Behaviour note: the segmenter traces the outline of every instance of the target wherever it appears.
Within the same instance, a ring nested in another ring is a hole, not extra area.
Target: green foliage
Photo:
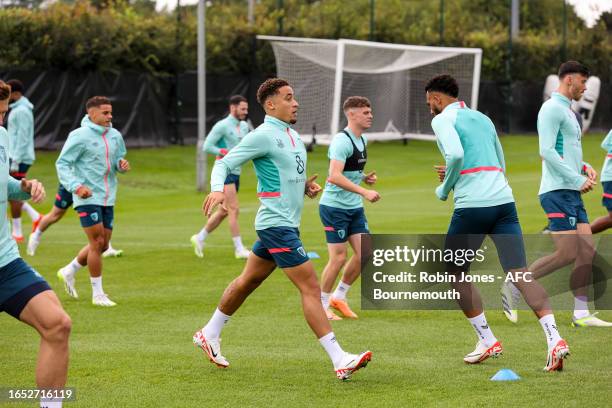
[[[175,12],[155,13],[150,0],[82,0],[72,3],[58,3],[44,10],[7,8],[0,10],[0,34],[4,44],[0,52],[0,66],[4,68],[68,69],[87,70],[144,70],[163,75],[197,68],[197,7],[182,7],[179,24]],[[278,8],[279,0],[263,0],[257,3],[255,25],[249,26],[246,0],[213,0],[207,11],[207,70],[211,73],[247,73],[256,70],[271,73],[275,72],[274,57],[268,44],[254,41],[255,34],[279,34],[282,21],[282,35],[302,37],[370,39],[370,0],[340,1],[282,0],[283,8]],[[483,49],[483,79],[506,79],[510,45],[508,39],[509,1],[465,0],[444,0],[443,38],[440,32],[440,1],[416,0],[376,0],[374,40],[393,43],[479,47]],[[521,36],[512,43],[511,75],[513,79],[540,79],[553,72],[562,60],[563,38],[563,3],[558,0],[522,0],[521,5]],[[585,62],[605,81],[611,81],[610,58],[612,51],[612,16],[607,13],[593,29],[587,29],[568,6],[567,57]]]

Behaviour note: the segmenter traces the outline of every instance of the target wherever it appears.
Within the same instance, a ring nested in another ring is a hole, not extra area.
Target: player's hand
[[[87,186],[83,185],[80,185],[75,191],[75,193],[79,198],[84,199],[88,198],[92,196],[92,191]]]
[[[587,177],[594,182],[596,182],[597,178],[597,172],[591,167],[587,167],[585,172]]]
[[[446,171],[446,166],[444,165],[435,165],[434,168],[438,175],[440,183],[441,182],[443,182],[445,177]]]
[[[375,202],[379,200],[381,198],[379,193],[373,190],[365,190],[363,197],[370,202],[374,203]]]
[[[320,185],[314,181],[318,176],[318,174],[314,174],[314,175],[307,179],[305,186],[305,193],[309,198],[314,199],[322,189]]]
[[[584,194],[589,192],[592,191],[596,183],[595,181],[589,178],[587,178],[587,179],[584,183],[580,189],[581,193],[583,193]]]
[[[369,185],[372,185],[376,183],[377,179],[376,172],[374,171],[371,172],[365,175],[364,180],[365,183]]]
[[[210,217],[213,211],[217,205],[224,203],[225,197],[223,192],[217,191],[219,192],[211,192],[206,198],[203,203],[202,209],[204,213],[207,217]]]
[[[30,194],[32,198],[31,199],[33,203],[39,203],[43,201],[46,196],[45,190],[41,182],[40,182],[35,179],[29,180],[21,179],[21,189],[22,191]]]
[[[118,164],[119,166],[119,170],[125,172],[126,172],[132,169],[131,168],[129,162],[125,159],[120,159]]]

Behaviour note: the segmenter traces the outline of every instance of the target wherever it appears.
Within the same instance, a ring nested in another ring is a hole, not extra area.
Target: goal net
[[[421,139],[434,140],[431,124],[431,114],[425,102],[424,88],[427,80],[436,75],[446,73],[456,78],[460,88],[459,98],[472,108],[477,108],[482,49],[417,46],[341,39],[335,40],[266,36],[258,36],[258,39],[270,41],[275,56],[278,76],[288,80],[292,84],[299,104],[298,123],[294,126],[305,142],[311,142],[314,133],[317,143],[328,144],[332,136],[347,125],[341,106],[346,97],[356,95],[368,97],[373,104],[374,118],[373,124],[367,133],[369,140]]]

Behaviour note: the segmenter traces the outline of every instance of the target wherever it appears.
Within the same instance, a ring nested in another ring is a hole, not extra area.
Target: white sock
[[[335,368],[337,368],[341,361],[345,353],[342,349],[337,341],[334,333],[332,331],[318,340],[328,354]]]
[[[575,296],[575,303],[573,316],[577,319],[583,318],[589,315],[590,314],[588,306],[588,300],[587,296]]]
[[[333,298],[342,300],[346,300],[346,295],[350,289],[351,285],[345,283],[341,280],[340,280],[332,296]]]
[[[111,241],[109,241],[107,251],[111,250],[112,251],[113,249],[111,243]]]
[[[331,293],[327,292],[321,292],[321,299],[322,305],[324,310],[327,310],[329,307]]]
[[[554,316],[553,314],[548,314],[539,319],[539,321],[544,331],[546,337],[549,350],[553,348],[561,338],[558,331]]]
[[[22,227],[21,218],[13,218],[13,230],[12,232],[14,236],[22,236]]]
[[[512,294],[514,298],[520,298],[521,293],[520,292],[518,288],[511,282],[508,282],[508,285],[511,290]]]
[[[104,293],[102,285],[102,276],[98,277],[90,277],[90,280],[92,288],[92,294],[93,296],[104,295]]]
[[[25,210],[29,216],[32,220],[32,221],[36,221],[40,216],[40,214],[28,203],[23,201],[22,210]]]
[[[43,230],[42,232],[38,226],[35,231],[34,231],[32,235],[35,240],[38,241],[39,241],[43,233]]]
[[[236,250],[239,251],[244,249],[244,247],[240,236],[236,236],[232,238]]]
[[[83,266],[78,261],[76,257],[65,267],[68,269],[67,273],[67,277],[74,276],[78,270],[82,268]]]
[[[197,234],[197,238],[200,242],[204,242],[204,241],[209,234],[209,232],[204,228],[202,228],[200,232]]]
[[[217,308],[208,323],[203,328],[204,334],[207,338],[218,339],[225,324],[230,320],[231,316],[227,315],[222,312]]]
[[[58,399],[52,398],[50,399],[41,399],[40,404],[40,408],[62,408],[62,399]]]
[[[479,315],[472,318],[468,318],[476,333],[480,341],[482,341],[488,348],[494,345],[497,341],[496,337],[493,334],[487,322],[484,312]]]

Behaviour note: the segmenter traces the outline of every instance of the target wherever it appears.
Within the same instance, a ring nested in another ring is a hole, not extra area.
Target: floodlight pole
[[[199,0],[197,13],[198,17],[197,43],[198,77],[197,85],[198,103],[198,124],[197,147],[197,191],[206,191],[207,165],[206,156],[202,148],[204,142],[206,130],[206,86],[205,82],[206,68],[205,30],[206,0]]]
[[[336,67],[334,88],[333,103],[332,115],[330,127],[331,136],[333,137],[339,131],[339,122],[340,112],[341,98],[343,75],[343,70],[345,50],[345,41],[341,39],[338,40],[337,51]]]
[[[369,39],[370,41],[374,41],[375,29],[375,0],[370,0],[370,26]]]
[[[441,46],[444,45],[444,12],[445,14],[444,7],[444,0],[440,0],[439,13],[439,42]]]

